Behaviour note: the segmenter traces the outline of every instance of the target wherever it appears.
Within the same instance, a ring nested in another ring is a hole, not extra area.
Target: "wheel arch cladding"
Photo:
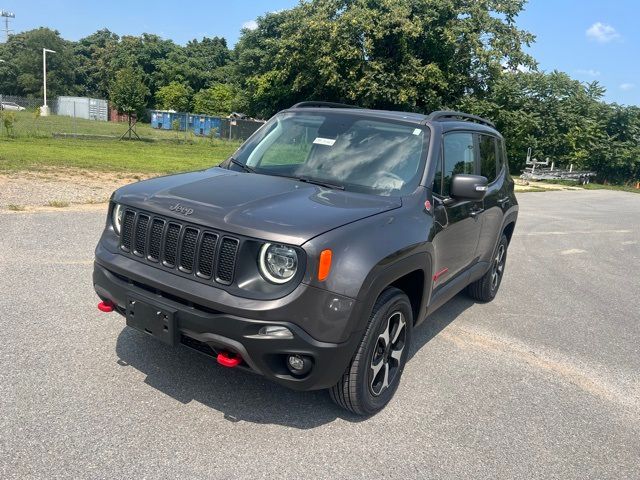
[[[415,324],[419,319],[423,300],[425,297],[424,289],[425,281],[425,272],[420,268],[406,274],[392,282],[389,286],[397,288],[407,295],[412,306],[413,318]]]
[[[515,227],[515,221],[508,221],[510,222],[506,224],[503,229],[503,234],[507,236],[508,243],[510,243],[512,238]]]

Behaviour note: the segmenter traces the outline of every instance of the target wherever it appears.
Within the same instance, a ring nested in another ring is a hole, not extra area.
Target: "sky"
[[[529,50],[539,64],[539,68],[546,71],[561,70],[581,81],[599,81],[607,90],[605,100],[618,103],[640,105],[640,30],[637,26],[640,15],[640,0],[530,0],[516,22],[519,27],[535,34],[536,41]],[[297,0],[275,0],[261,1],[239,0],[185,3],[163,0],[129,0],[85,1],[0,0],[0,8],[15,13],[16,18],[11,20],[11,28],[17,32],[45,26],[58,30],[65,39],[77,40],[102,28],[107,28],[120,35],[129,34],[154,33],[182,44],[191,39],[206,36],[224,36],[231,47],[236,42],[243,26],[250,27],[257,17],[267,12],[289,8],[297,4]]]

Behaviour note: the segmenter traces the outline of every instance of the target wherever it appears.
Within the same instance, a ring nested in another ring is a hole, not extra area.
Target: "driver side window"
[[[443,158],[444,156],[442,179],[442,196],[449,196],[452,177],[457,174],[475,174],[475,156],[474,137],[472,133],[464,132],[457,132],[444,135],[443,140]]]

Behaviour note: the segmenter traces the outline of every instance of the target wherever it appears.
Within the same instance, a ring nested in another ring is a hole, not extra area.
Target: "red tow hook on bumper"
[[[99,303],[98,304],[98,309],[103,312],[110,313],[108,312],[113,312],[115,306],[112,302],[108,301],[103,301]]]
[[[238,366],[242,360],[242,356],[228,352],[222,351],[217,356],[217,361],[220,365],[231,368]]]

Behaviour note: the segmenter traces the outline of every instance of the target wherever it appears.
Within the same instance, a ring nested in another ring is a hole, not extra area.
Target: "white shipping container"
[[[107,100],[101,99],[97,99],[86,97],[76,97],[62,96],[57,98],[56,114],[78,118],[102,121],[108,121],[108,104]]]

